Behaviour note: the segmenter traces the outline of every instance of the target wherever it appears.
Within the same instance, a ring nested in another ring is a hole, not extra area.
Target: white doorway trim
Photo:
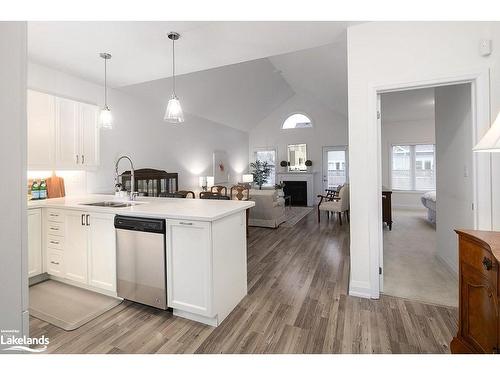
[[[419,81],[384,83],[376,83],[369,85],[369,107],[373,114],[371,126],[377,126],[377,167],[376,196],[371,196],[378,201],[375,221],[373,215],[369,221],[370,255],[370,282],[371,286],[370,297],[378,299],[381,291],[383,276],[379,274],[379,269],[383,264],[383,239],[382,216],[382,152],[380,119],[378,119],[377,112],[380,108],[380,94],[390,92],[451,85],[456,84],[471,83],[472,132],[473,136],[470,145],[472,154],[472,148],[480,137],[486,132],[490,125],[490,108],[489,69],[479,69],[475,71],[451,75],[430,77]],[[491,155],[484,153],[473,153],[473,177],[474,229],[492,230],[492,216]]]

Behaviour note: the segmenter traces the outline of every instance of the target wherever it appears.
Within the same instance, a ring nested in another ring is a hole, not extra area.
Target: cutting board
[[[64,178],[53,175],[46,180],[48,198],[57,198],[64,197],[65,195]]]

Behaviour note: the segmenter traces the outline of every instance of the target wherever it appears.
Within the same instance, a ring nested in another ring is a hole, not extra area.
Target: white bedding
[[[436,224],[436,192],[434,191],[429,191],[424,194],[421,198],[422,204],[427,208],[428,212],[428,219],[432,224]]]

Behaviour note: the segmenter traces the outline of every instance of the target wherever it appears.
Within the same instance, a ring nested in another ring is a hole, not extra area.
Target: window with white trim
[[[436,179],[435,162],[435,144],[418,144],[416,145],[393,145],[391,151],[392,168],[391,173],[392,189],[396,190],[411,191],[424,191],[435,190]]]

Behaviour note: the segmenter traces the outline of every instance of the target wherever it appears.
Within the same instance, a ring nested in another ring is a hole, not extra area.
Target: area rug
[[[75,330],[85,324],[113,308],[121,303],[121,299],[114,298],[91,291],[83,289],[52,280],[48,280],[38,284],[34,285],[29,288],[29,312],[32,316],[61,328],[67,331]]]
[[[286,221],[280,225],[283,227],[292,227],[296,224],[314,209],[311,207],[297,207],[293,206],[291,207],[286,207],[285,210]]]

